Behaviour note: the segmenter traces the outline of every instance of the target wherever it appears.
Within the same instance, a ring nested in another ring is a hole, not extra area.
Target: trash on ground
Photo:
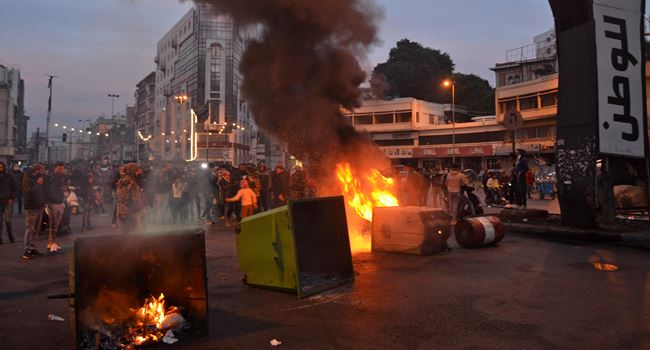
[[[271,346],[278,346],[282,344],[282,342],[276,339],[274,339],[270,341]]]
[[[172,344],[176,343],[179,339],[175,337],[173,332],[172,330],[168,330],[162,340],[165,344]]]
[[[49,320],[52,321],[64,322],[65,320],[64,318],[53,314],[49,314],[48,317]]]
[[[611,264],[603,262],[595,262],[594,264],[594,268],[600,271],[609,272],[617,271],[619,269],[618,266]]]

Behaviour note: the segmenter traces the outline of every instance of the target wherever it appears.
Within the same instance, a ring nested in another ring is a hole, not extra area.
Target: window
[[[386,114],[376,114],[375,117],[375,124],[384,124],[393,123],[394,121],[394,116],[392,113],[388,114],[384,113]]]
[[[499,102],[500,109],[500,113],[505,113],[510,110],[512,109],[516,109],[517,107],[516,99],[512,99],[510,100],[503,100]]]
[[[409,111],[405,112],[398,112],[396,115],[396,119],[398,123],[408,123],[412,122],[412,113]]]
[[[373,124],[373,116],[371,115],[356,115],[358,116],[354,116],[354,125],[366,125]]]
[[[539,97],[541,97],[541,106],[542,108],[546,107],[555,106],[557,105],[558,95],[557,97],[557,92],[550,92],[552,93],[543,94]]]
[[[520,110],[528,110],[537,109],[537,96],[530,96],[526,97],[520,97],[519,103],[520,107]]]

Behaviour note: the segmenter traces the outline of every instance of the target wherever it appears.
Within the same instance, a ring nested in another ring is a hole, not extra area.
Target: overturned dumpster
[[[411,207],[376,207],[373,212],[372,231],[372,252],[391,252],[420,255],[430,255],[445,250],[447,246],[447,240],[451,234],[450,216],[442,210],[433,208],[409,206]]]
[[[353,281],[354,277],[344,202],[342,196],[293,201],[285,206],[245,218],[241,223],[241,230],[236,240],[239,265],[247,284],[254,286],[293,292],[300,298],[312,295]]]

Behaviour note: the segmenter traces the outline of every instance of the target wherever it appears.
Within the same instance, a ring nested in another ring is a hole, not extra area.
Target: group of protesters
[[[68,230],[71,212],[81,212],[81,231],[93,230],[93,213],[105,216],[112,215],[111,221],[113,228],[119,228],[123,234],[140,233],[143,224],[184,224],[198,221],[213,224],[221,220],[228,226],[235,225],[244,218],[256,213],[285,205],[289,199],[299,199],[315,197],[315,191],[303,168],[297,165],[290,173],[280,162],[270,171],[265,164],[240,164],[237,168],[230,165],[206,164],[202,167],[182,165],[176,166],[169,163],[144,166],[134,163],[116,166],[96,164],[67,165],[59,162],[49,167],[39,162],[23,168],[18,163],[9,170],[0,162],[0,245],[2,241],[3,219],[9,243],[15,242],[12,219],[16,211],[25,214],[24,260],[43,255],[35,247],[36,236],[47,230],[48,237],[47,250],[55,254],[60,248],[56,238],[64,228]]]

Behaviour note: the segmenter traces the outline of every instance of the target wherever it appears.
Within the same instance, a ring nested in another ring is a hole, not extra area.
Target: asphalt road
[[[426,257],[380,253],[367,253],[354,256],[355,280],[353,284],[305,299],[298,299],[292,294],[249,287],[242,283],[235,252],[234,233],[221,225],[214,225],[206,232],[209,287],[210,333],[208,337],[184,341],[161,349],[269,349],[272,338],[281,341],[280,349],[650,349],[650,261],[646,250],[581,242],[548,241],[510,232],[498,246],[471,250],[459,248],[451,237],[452,251]],[[65,253],[27,261],[20,259],[22,251],[20,243],[0,245],[0,349],[65,349],[73,346],[67,300],[46,300],[47,295],[67,292],[71,241],[82,234],[62,238]],[[607,273],[596,271],[591,262],[601,258],[618,265],[620,271]],[[98,218],[97,225],[105,227],[89,234],[102,235],[116,233],[107,226],[109,218]],[[48,321],[48,313],[64,316],[65,322]]]

